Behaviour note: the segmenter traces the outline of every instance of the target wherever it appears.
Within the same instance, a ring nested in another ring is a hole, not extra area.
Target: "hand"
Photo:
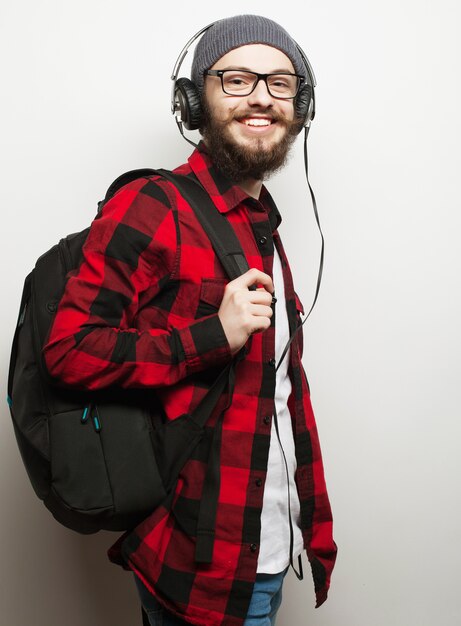
[[[270,325],[273,312],[271,306],[274,287],[270,276],[255,268],[251,268],[244,274],[230,282],[226,286],[218,314],[233,355],[245,344],[251,334],[266,330]],[[263,285],[255,290],[248,289],[255,284]]]

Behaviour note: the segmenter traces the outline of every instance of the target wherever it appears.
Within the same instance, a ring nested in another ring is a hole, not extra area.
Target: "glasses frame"
[[[265,82],[267,90],[271,97],[276,99],[287,100],[295,99],[298,94],[301,86],[305,80],[304,76],[287,72],[276,72],[264,74],[259,73],[248,70],[231,69],[221,70],[213,70],[209,69],[204,72],[205,75],[215,76],[220,77],[222,89],[225,94],[236,97],[247,97],[254,91],[261,80]],[[241,94],[230,93],[225,90],[224,85],[223,76],[225,72],[236,72],[237,70],[248,74],[252,74],[258,78],[249,93]],[[274,95],[271,91],[267,79],[271,76],[295,76],[298,80],[297,88],[294,96],[280,96]]]

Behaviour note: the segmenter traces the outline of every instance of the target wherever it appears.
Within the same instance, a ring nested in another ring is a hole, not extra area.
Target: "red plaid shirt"
[[[195,409],[214,376],[231,358],[229,346],[217,313],[228,279],[191,208],[166,179],[144,177],[124,187],[104,207],[102,216],[92,224],[80,268],[69,278],[44,354],[50,373],[68,384],[93,389],[116,385],[124,387],[156,387],[168,420]],[[110,551],[110,557],[134,571],[168,611],[196,625],[241,626],[246,615],[256,574],[260,537],[260,522],[274,404],[275,379],[275,315],[268,330],[250,337],[247,357],[237,365],[233,401],[224,418],[220,455],[220,486],[212,564],[196,563],[194,559],[197,518],[208,457],[209,437],[205,437],[181,472],[170,507],[161,506],[133,531],[124,535]],[[297,462],[296,480],[301,506],[301,524],[305,547],[312,569],[318,606],[325,601],[336,554],[330,507],[325,484],[319,442],[302,360],[301,330],[291,345],[289,373],[293,389],[289,399]],[[264,185],[257,201],[216,171],[203,143],[175,173],[196,176],[210,195],[218,211],[225,213],[237,234],[249,264],[272,276],[274,244],[282,261],[290,334],[299,325],[302,306],[294,290],[288,263],[277,229],[282,218]],[[217,411],[207,424],[207,433],[212,433]]]

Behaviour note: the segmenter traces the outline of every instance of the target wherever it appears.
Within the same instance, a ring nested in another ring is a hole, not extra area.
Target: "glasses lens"
[[[222,80],[225,92],[231,95],[246,95],[251,92],[257,79],[256,75],[252,73],[243,71],[228,70],[223,72]]]
[[[286,74],[274,75],[276,74],[268,76],[267,81],[270,93],[274,96],[284,98],[294,97],[297,92],[299,80],[297,76]]]

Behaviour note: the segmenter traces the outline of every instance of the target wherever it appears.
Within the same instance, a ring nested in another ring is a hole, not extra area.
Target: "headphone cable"
[[[178,127],[179,130],[183,138],[190,144],[196,148],[200,147],[199,146],[187,137],[184,133],[183,124],[175,115],[174,118]]]
[[[311,196],[314,214],[321,239],[321,246],[317,280],[316,288],[313,300],[310,308],[304,319],[290,337],[283,351],[276,368],[277,371],[285,356],[293,340],[298,332],[307,320],[311,313],[317,301],[320,289],[322,278],[324,262],[324,254],[325,244],[324,237],[320,222],[315,196],[309,180],[308,171],[308,158],[307,141],[310,127],[309,125],[305,127],[304,150],[304,159],[306,178]]]
[[[308,171],[308,157],[307,142],[310,126],[306,126],[305,129],[304,152],[304,158],[306,177],[312,201],[314,213],[318,229],[321,239],[321,247],[318,272],[316,289],[313,301],[308,313],[307,314],[305,319],[307,319],[311,313],[316,303],[319,294],[323,271],[325,242],[323,232],[321,227],[315,196],[309,180]]]

